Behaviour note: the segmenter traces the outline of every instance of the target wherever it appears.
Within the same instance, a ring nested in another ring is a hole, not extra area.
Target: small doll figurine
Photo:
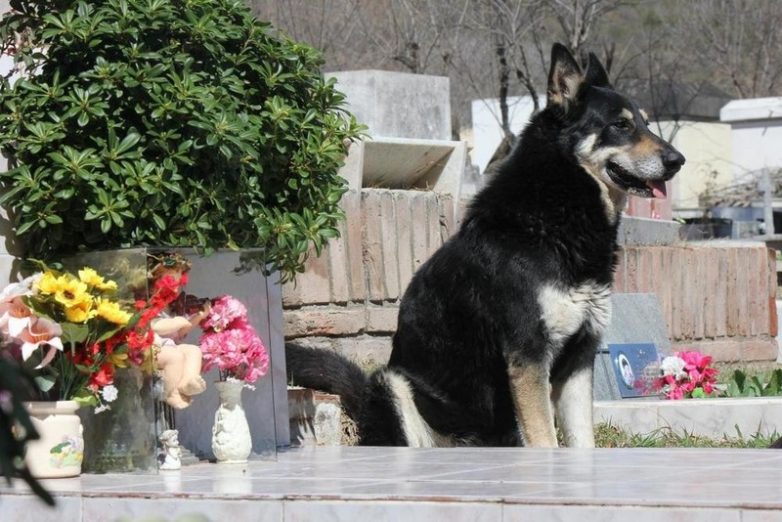
[[[150,323],[155,336],[153,344],[157,347],[156,366],[164,385],[164,401],[175,409],[183,409],[191,403],[192,396],[203,392],[207,385],[201,376],[202,354],[199,346],[188,344],[182,342],[192,328],[205,318],[209,311],[208,301],[204,307],[191,315],[170,315],[165,311]],[[170,275],[176,281],[181,281],[190,268],[190,262],[177,254],[166,254],[160,257],[150,257],[156,263],[149,269],[152,283]]]

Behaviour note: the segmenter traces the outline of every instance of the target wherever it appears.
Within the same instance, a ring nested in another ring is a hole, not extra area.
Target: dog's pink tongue
[[[665,199],[667,196],[665,181],[660,180],[658,181],[651,181],[647,182],[648,187],[652,189],[653,197],[661,199]]]

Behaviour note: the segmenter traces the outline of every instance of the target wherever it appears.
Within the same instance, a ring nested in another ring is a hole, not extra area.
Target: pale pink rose
[[[22,343],[21,347],[23,360],[27,360],[36,350],[42,346],[48,346],[49,349],[40,363],[36,368],[41,368],[50,363],[56,354],[56,350],[63,351],[64,347],[61,339],[62,329],[58,323],[45,318],[35,318],[35,320],[19,334],[18,338]]]

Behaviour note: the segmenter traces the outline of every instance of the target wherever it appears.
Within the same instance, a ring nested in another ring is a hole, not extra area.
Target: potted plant
[[[56,261],[80,252],[131,247],[193,247],[199,253],[242,248],[240,268],[279,273],[283,281],[300,271],[311,247],[318,252],[328,239],[337,235],[336,225],[342,214],[338,203],[347,186],[338,173],[349,143],[362,130],[343,109],[344,97],[320,73],[320,53],[277,32],[268,24],[254,19],[248,7],[241,1],[210,0],[179,2],[167,0],[121,0],[81,1],[11,0],[11,11],[0,20],[0,52],[12,54],[17,69],[0,83],[0,152],[9,158],[10,168],[0,174],[0,198],[27,256]],[[224,275],[198,265],[190,282],[195,294],[211,296],[226,293]],[[280,292],[269,289],[277,280],[275,275],[265,286],[269,311],[265,316],[282,320]],[[271,355],[282,355],[282,339],[266,339]],[[204,413],[191,408],[182,417],[201,418]],[[209,289],[196,279],[208,271]],[[281,326],[256,328],[261,332],[280,332]],[[255,393],[269,395],[265,382]],[[285,409],[283,392],[273,394]],[[214,261],[225,271],[228,262]],[[189,444],[186,433],[181,433],[183,444]]]
[[[218,248],[261,247],[263,265],[270,270],[280,270],[284,280],[300,269],[311,245],[318,251],[327,239],[337,235],[336,224],[341,215],[338,203],[346,185],[337,173],[349,142],[361,131],[355,120],[341,109],[344,99],[320,73],[321,57],[314,49],[275,32],[269,24],[255,20],[244,2],[217,0],[175,2],[168,0],[122,0],[49,2],[45,0],[11,0],[12,10],[0,20],[0,51],[15,57],[15,75],[0,81],[0,148],[13,167],[0,175],[1,203],[10,210],[16,234],[26,243],[26,255],[43,259],[59,259],[78,251],[146,245],[195,247],[208,252]]]

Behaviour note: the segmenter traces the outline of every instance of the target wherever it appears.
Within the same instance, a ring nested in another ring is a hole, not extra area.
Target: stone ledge
[[[680,433],[684,431],[697,435],[715,438],[726,436],[738,436],[737,429],[746,437],[759,432],[766,436],[782,432],[782,397],[763,397],[761,398],[726,398],[670,400],[638,400],[594,401],[594,422],[609,423],[630,433],[647,434],[661,428],[670,428]]]
[[[742,339],[729,338],[710,340],[677,340],[672,348],[672,351],[697,350],[712,356],[715,362],[772,362],[777,360],[778,348],[776,338],[765,337]]]
[[[353,335],[363,331],[366,324],[365,308],[361,306],[343,307],[318,307],[284,311],[284,327],[285,337],[289,339],[306,336],[324,336]]]
[[[288,387],[288,400],[290,431],[290,445],[295,446],[339,446],[342,442],[342,408],[339,396],[299,387]]]

